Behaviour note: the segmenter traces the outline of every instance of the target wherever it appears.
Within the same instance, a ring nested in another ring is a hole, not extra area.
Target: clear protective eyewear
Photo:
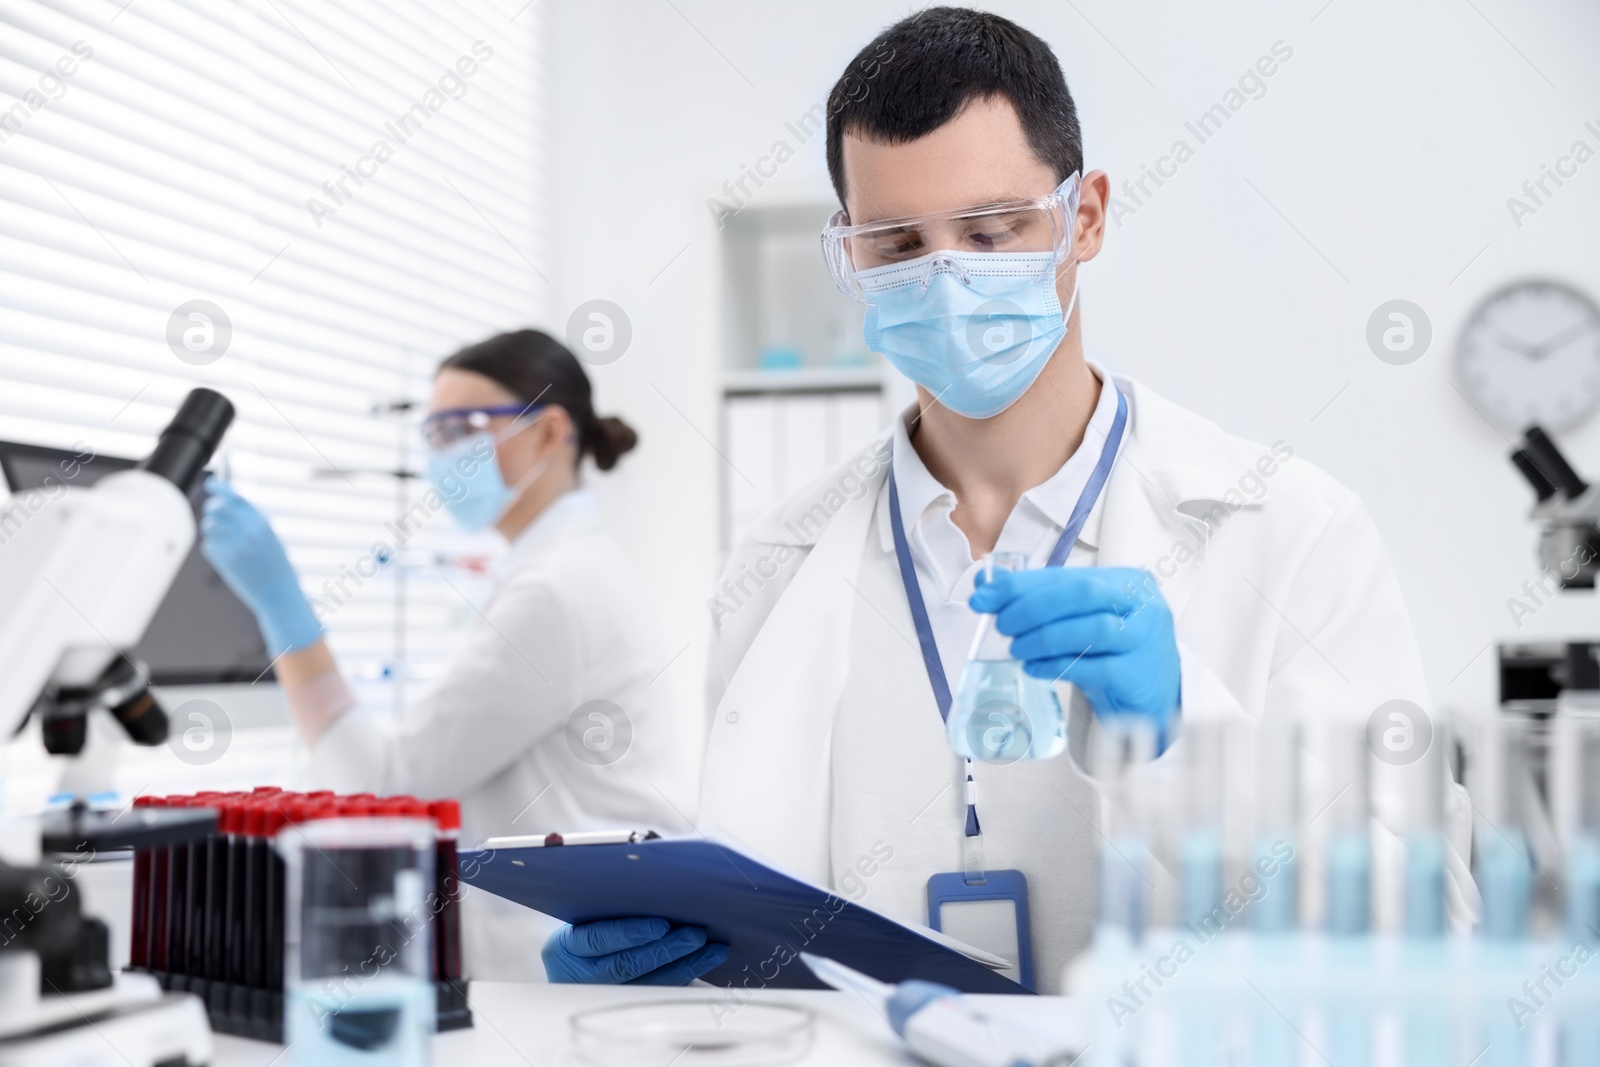
[[[449,409],[431,413],[422,421],[421,432],[424,441],[431,450],[443,449],[473,434],[488,432],[494,417],[512,417],[517,420],[537,414],[543,410],[543,405],[523,404]]]
[[[857,275],[867,270],[907,263],[936,252],[995,253],[1054,253],[1056,266],[1067,260],[1072,248],[1082,172],[1075,172],[1047,196],[885,220],[850,226],[846,211],[836,213],[821,233],[823,252],[835,282],[842,293],[865,304],[868,299]]]

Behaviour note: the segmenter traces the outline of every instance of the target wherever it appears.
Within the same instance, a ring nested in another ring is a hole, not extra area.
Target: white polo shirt
[[[949,685],[954,693],[980,619],[967,605],[982,560],[975,560],[968,541],[951,517],[957,501],[954,492],[934,479],[912,445],[905,417],[895,423],[892,463],[904,528]],[[1117,410],[1116,389],[1102,388],[1082,443],[1052,477],[1024,493],[1002,528],[994,550],[1025,553],[1032,567],[1044,567],[1081,496],[1111,431]],[[1102,490],[1068,555],[1067,566],[1092,566],[1097,562]],[[887,486],[880,497],[876,526],[881,547],[893,551]],[[1091,363],[1096,376],[1104,382],[1108,375]]]

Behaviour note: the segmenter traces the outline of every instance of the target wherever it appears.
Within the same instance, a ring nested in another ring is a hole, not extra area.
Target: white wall
[[[1485,706],[1494,696],[1492,640],[1598,631],[1592,594],[1541,611],[1518,632],[1504,602],[1538,571],[1527,491],[1504,457],[1510,446],[1453,389],[1452,347],[1460,324],[1480,296],[1514,277],[1548,273],[1600,292],[1600,162],[1591,163],[1536,215],[1515,226],[1504,201],[1570,146],[1600,114],[1599,9],[1581,0],[1346,0],[1214,5],[1039,0],[988,4],[1048,38],[1063,63],[1084,122],[1089,166],[1107,169],[1115,187],[1166,152],[1184,130],[1280,39],[1294,55],[1165,186],[1112,229],[1104,253],[1085,273],[1082,299],[1090,354],[1249,438],[1284,441],[1361,493],[1385,534],[1409,599],[1437,699],[1455,709]],[[640,429],[644,445],[600,491],[638,563],[677,648],[691,646],[661,679],[684,701],[698,700],[709,589],[717,566],[717,367],[720,323],[718,235],[704,202],[782,138],[794,143],[784,124],[823,99],[845,61],[906,6],[857,0],[778,5],[716,0],[585,0],[554,5],[550,300],[558,325],[581,300],[603,296],[625,307],[635,330],[629,354],[595,373],[603,408],[623,413]],[[1434,345],[1421,361],[1403,368],[1380,363],[1365,346],[1365,321],[1379,303],[1398,296],[1418,302],[1433,320]],[[818,135],[756,195],[760,205],[831,200]],[[1600,425],[1562,438],[1576,466],[1600,478]]]

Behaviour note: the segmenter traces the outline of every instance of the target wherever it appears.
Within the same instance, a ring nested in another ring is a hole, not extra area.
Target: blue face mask
[[[968,418],[989,419],[1012,405],[1031,386],[1067,332],[1066,322],[1076,301],[1077,285],[1064,313],[1056,293],[1057,260],[1054,253],[979,253],[939,251],[909,262],[874,268],[855,274],[869,304],[863,331],[868,347],[883,354],[897,370],[932,394],[938,403]]]
[[[442,448],[430,451],[427,470],[429,481],[443,500],[448,511],[461,527],[470,531],[481,531],[493,525],[548,466],[549,459],[538,462],[513,487],[505,484],[496,457],[496,443],[532,425],[525,422],[508,428],[500,437],[484,432],[472,434]]]

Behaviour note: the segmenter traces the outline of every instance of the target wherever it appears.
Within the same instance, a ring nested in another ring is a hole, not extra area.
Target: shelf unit
[[[834,208],[824,202],[763,207],[751,206],[726,219],[723,230],[724,349],[721,356],[720,425],[724,463],[721,468],[722,548],[726,554],[759,515],[821,475],[871,438],[890,418],[892,385],[882,358],[868,351],[860,333],[865,308],[837,291],[823,260],[817,233]]]

